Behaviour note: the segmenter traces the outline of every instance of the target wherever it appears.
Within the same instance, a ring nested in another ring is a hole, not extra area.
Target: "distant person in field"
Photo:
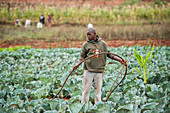
[[[43,26],[41,22],[38,22],[37,24],[37,28],[42,28]]]
[[[15,23],[16,28],[17,27],[20,27],[22,25],[19,20],[18,18]]]
[[[97,55],[97,53],[104,52],[110,52],[108,48],[108,46],[106,42],[102,40],[101,39],[97,34],[96,36],[96,31],[93,27],[92,25],[88,25],[87,36],[87,41],[83,44],[79,59],[79,61],[77,65],[74,66],[74,69],[77,69],[78,67],[78,65],[82,60],[92,55],[96,54],[93,58],[89,59],[84,62],[84,71],[82,81],[83,90],[82,94],[82,98],[81,103],[87,102],[89,101],[89,97],[91,88],[92,82],[94,82],[95,95],[94,99],[95,103],[96,105],[96,103],[101,101],[101,91],[103,79],[103,73],[105,69],[106,61],[106,59],[107,57],[111,59],[116,60],[122,63],[125,63],[126,66],[126,63],[124,62],[119,58],[112,55],[108,54]]]
[[[48,23],[49,28],[51,25],[51,15],[48,15],[47,19]]]
[[[26,20],[25,25],[26,28],[30,27],[31,23],[31,20]]]
[[[45,18],[42,13],[39,19],[42,24],[45,24]]]

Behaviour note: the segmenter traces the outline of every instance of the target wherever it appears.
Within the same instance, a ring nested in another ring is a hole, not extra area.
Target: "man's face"
[[[90,40],[94,40],[95,41],[96,40],[96,36],[94,35],[96,35],[93,31],[89,31],[88,33],[87,31],[87,38]]]

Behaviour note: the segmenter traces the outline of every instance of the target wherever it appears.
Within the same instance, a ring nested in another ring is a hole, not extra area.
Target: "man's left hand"
[[[127,61],[125,60],[124,62],[122,59],[121,64],[122,64],[126,66],[127,66]]]

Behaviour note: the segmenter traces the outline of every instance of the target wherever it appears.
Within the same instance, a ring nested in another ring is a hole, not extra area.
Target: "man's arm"
[[[121,62],[122,62],[122,59],[119,58],[115,56],[111,56],[113,57],[111,59]]]
[[[79,58],[78,64],[73,67],[73,69],[77,69],[81,62],[86,56],[85,46],[85,42],[82,47],[82,48]]]
[[[127,65],[127,61],[123,61],[123,60],[115,56],[111,56],[113,57],[111,59],[118,61],[122,64],[124,64],[126,66]]]

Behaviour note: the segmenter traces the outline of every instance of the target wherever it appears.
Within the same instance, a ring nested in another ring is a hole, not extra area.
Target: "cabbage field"
[[[44,49],[25,48],[11,49],[5,49],[0,52],[0,98],[0,113],[27,113],[31,112],[38,113],[81,113],[85,112],[90,113],[159,113],[169,113],[170,111],[169,99],[170,93],[170,86],[169,82],[170,74],[170,47],[163,46],[159,47],[154,47],[152,54],[154,55],[148,67],[149,72],[146,84],[143,79],[143,78],[140,74],[135,68],[141,69],[139,64],[137,60],[134,55],[134,49],[141,55],[145,58],[148,52],[152,48],[144,46],[142,47],[137,46],[127,47],[122,46],[118,48],[110,48],[111,52],[120,55],[123,59],[127,59],[129,55],[125,53],[132,54],[127,61],[128,67],[127,71],[127,75],[125,79],[117,88],[111,95],[107,102],[104,101],[113,83],[119,72],[115,71],[115,70],[121,71],[122,65],[117,62],[107,59],[107,64],[106,69],[104,73],[103,85],[102,90],[102,98],[103,102],[100,102],[94,105],[94,88],[92,87],[90,95],[90,101],[81,105],[82,83],[83,65],[80,65],[80,67],[72,73],[63,89],[59,95],[54,99],[50,100],[59,90],[68,75],[72,69],[74,65],[78,63],[78,60],[81,49],[77,48],[66,48]],[[120,75],[117,82],[119,82],[124,75]]]

